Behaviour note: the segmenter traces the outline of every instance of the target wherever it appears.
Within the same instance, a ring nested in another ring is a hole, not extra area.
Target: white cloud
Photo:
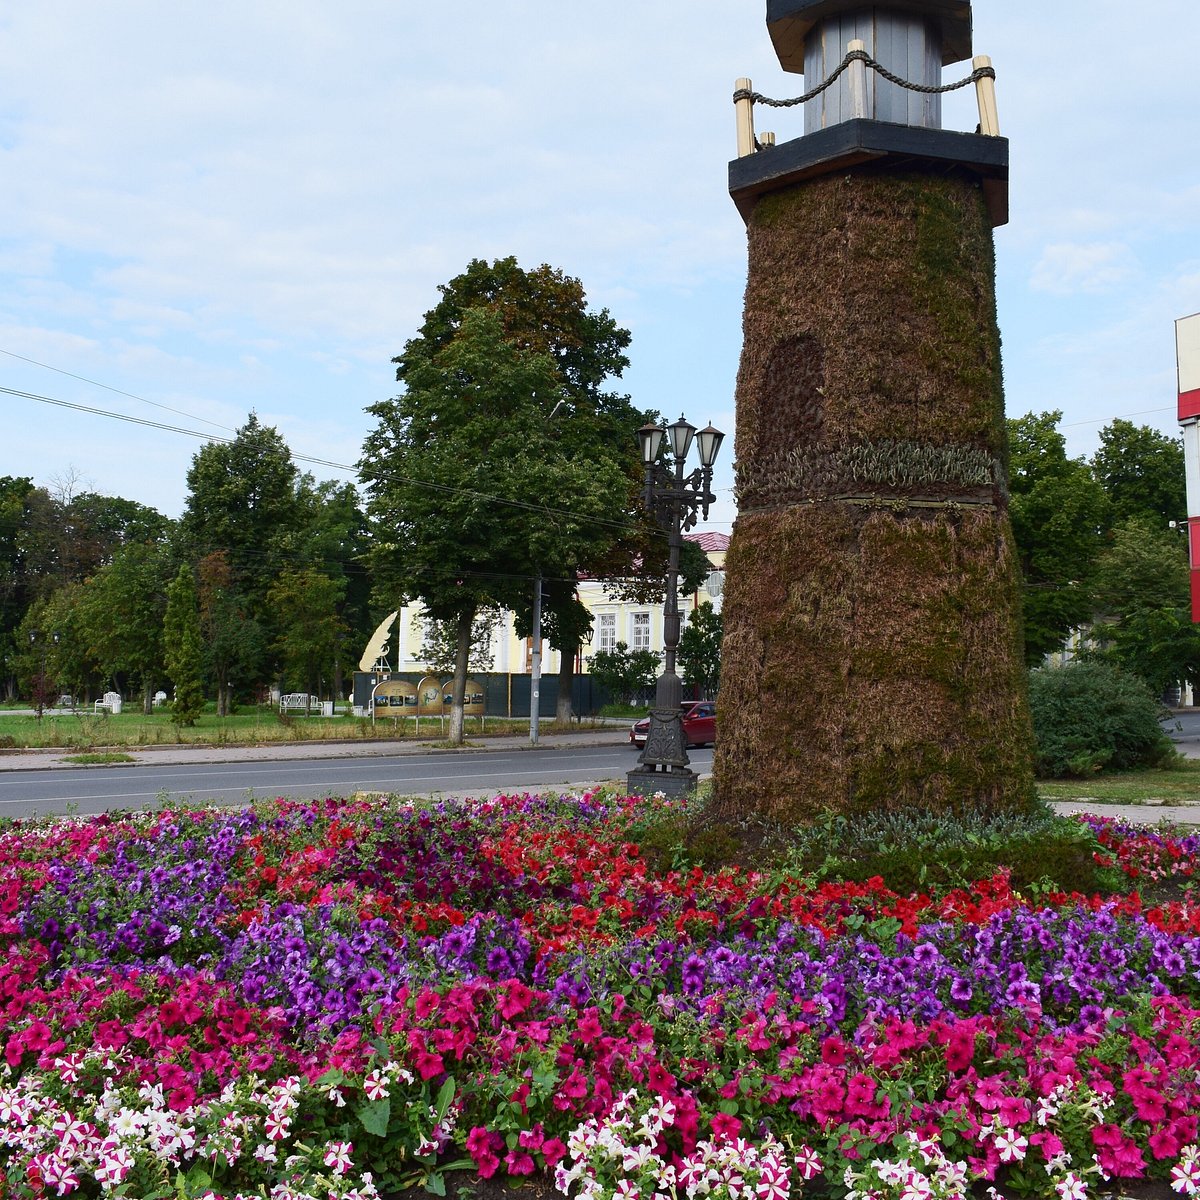
[[[1081,293],[1098,293],[1111,291],[1132,279],[1137,273],[1137,262],[1129,247],[1120,243],[1059,243],[1045,248],[1031,275],[1030,286],[1035,290],[1065,296]]]

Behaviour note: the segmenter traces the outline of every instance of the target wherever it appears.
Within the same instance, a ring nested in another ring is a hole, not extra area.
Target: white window
[[[599,618],[598,641],[598,650],[604,652],[611,652],[615,650],[616,642],[616,613],[600,613]]]
[[[631,619],[631,645],[633,650],[650,650],[650,614],[646,612],[634,612]]]

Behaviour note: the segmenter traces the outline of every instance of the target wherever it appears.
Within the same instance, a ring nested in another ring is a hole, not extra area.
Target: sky
[[[187,470],[203,439],[140,422],[229,437],[254,410],[318,479],[349,480],[374,419],[364,409],[397,393],[392,362],[447,282],[476,257],[553,265],[582,280],[590,301],[632,331],[631,365],[617,385],[641,406],[727,431],[708,528],[730,530],[735,385],[746,274],[745,227],[727,193],[727,162],[736,154],[732,89],[742,75],[772,97],[797,96],[808,81],[780,69],[765,28],[765,0],[611,0],[605,4],[464,0],[174,0],[0,0],[0,389],[0,475],[27,475],[52,490],[96,490],[181,514]],[[1200,310],[1200,184],[1194,63],[1200,43],[1197,0],[975,0],[974,51],[993,57],[1001,132],[1011,140],[1010,224],[996,230],[997,290],[1009,416],[1060,409],[1070,454],[1091,455],[1102,427],[1118,415],[1175,434],[1175,319]],[[783,141],[804,132],[800,110],[758,110],[757,124]],[[944,101],[944,127],[972,130],[978,120],[971,87]],[[953,64],[944,81],[962,78],[970,64]]]

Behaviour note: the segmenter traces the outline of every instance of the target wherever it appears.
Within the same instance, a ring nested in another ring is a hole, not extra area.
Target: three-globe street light
[[[648,424],[637,431],[644,471],[643,506],[667,533],[669,554],[664,612],[664,668],[657,684],[647,737],[637,768],[627,774],[630,793],[679,795],[694,789],[697,775],[690,768],[681,716],[682,685],[675,668],[681,625],[678,597],[679,560],[684,532],[694,527],[700,515],[707,520],[709,506],[717,499],[711,490],[713,466],[725,434],[710,425],[699,432],[683,417],[668,427]],[[685,462],[694,440],[701,465],[685,476]],[[664,462],[659,459],[665,438],[668,451]]]

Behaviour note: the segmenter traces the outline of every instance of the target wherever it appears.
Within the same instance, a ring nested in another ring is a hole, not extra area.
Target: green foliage
[[[715,611],[711,602],[705,601],[696,608],[680,638],[677,655],[681,676],[685,683],[699,687],[707,699],[715,696],[719,687],[720,673],[720,656],[723,632],[722,616]]]
[[[801,870],[821,879],[850,879],[862,881],[878,875],[899,894],[961,886],[1007,868],[1015,888],[1051,887],[1088,892],[1117,890],[1122,879],[1097,866],[1094,855],[1100,849],[1092,832],[1077,819],[1058,816],[1046,805],[1029,814],[1000,815],[987,819],[966,815],[907,812],[880,813],[852,819],[833,814],[796,832],[789,857]]]
[[[331,678],[348,632],[337,611],[344,589],[342,583],[312,568],[284,569],[268,592],[268,602],[274,611],[279,632],[275,646],[286,677],[312,694],[324,695],[324,683]]]
[[[450,623],[430,619],[425,622],[420,656],[431,673],[443,675],[454,671],[458,648],[456,627]],[[489,608],[477,614],[472,626],[467,669],[474,672],[489,672],[493,665],[493,637],[500,621],[499,609]]]
[[[249,598],[249,615],[263,622],[262,604],[269,586],[282,564],[287,535],[298,528],[298,511],[295,501],[297,473],[288,447],[276,429],[261,425],[253,411],[231,442],[211,442],[197,452],[187,473],[188,495],[179,529],[179,551],[192,564],[217,551],[226,554],[235,588]]]
[[[168,589],[164,625],[164,647],[167,673],[173,684],[175,693],[172,705],[172,719],[180,726],[193,726],[203,710],[204,700],[202,681],[203,655],[200,634],[199,615],[194,576],[190,567],[183,565]]]
[[[618,642],[613,651],[598,651],[589,659],[589,670],[591,674],[608,695],[619,702],[630,705],[634,704],[638,695],[650,691],[654,688],[661,659],[661,655],[649,650],[631,650],[625,642]]]
[[[1099,648],[1087,656],[1106,659],[1141,677],[1157,695],[1181,680],[1200,682],[1200,632],[1191,620],[1189,574],[1184,538],[1160,522],[1135,516],[1114,529],[1111,543],[1098,562],[1094,586],[1096,621],[1091,634]]]
[[[1147,426],[1138,426],[1118,417],[1100,432],[1100,447],[1091,460],[1093,471],[1109,498],[1115,521],[1144,520],[1158,528],[1165,528],[1170,521],[1183,521],[1187,514],[1185,484],[1184,452],[1181,438],[1169,436]]]
[[[206,674],[216,693],[218,715],[226,716],[232,711],[232,692],[239,687],[244,688],[253,682],[266,656],[266,637],[262,625],[248,613],[249,599],[238,588],[226,551],[216,551],[201,558],[197,565],[200,624]]]
[[[1109,500],[1084,459],[1067,459],[1064,439],[1057,429],[1062,413],[1057,411],[1036,415],[1031,413],[1008,421],[1010,456],[1010,516],[1024,583],[1023,611],[1026,657],[1030,666],[1039,663],[1045,655],[1060,648],[1071,631],[1091,621],[1093,609],[1091,586],[1095,563],[1111,520]]]
[[[1037,745],[1037,772],[1044,777],[1083,776],[1105,768],[1117,770],[1162,764],[1173,756],[1174,750],[1159,722],[1164,712],[1143,680],[1106,662],[1075,662],[1059,667],[1045,667],[1030,672],[1030,702]]]
[[[148,541],[129,544],[117,551],[112,560],[85,584],[81,614],[83,634],[102,674],[110,678],[120,674],[141,685],[148,702],[162,670],[163,658],[163,623],[166,589],[171,577],[170,554],[165,544]]]
[[[711,820],[702,804],[691,812],[674,811],[635,832],[643,857],[660,869],[716,868],[735,861],[775,867],[812,876],[819,881],[883,879],[887,886],[900,894],[960,887],[1007,869],[1014,887],[1094,891],[1116,890],[1122,881],[1095,862],[1099,847],[1091,830],[1075,819],[1058,816],[1045,804],[1028,813],[990,816],[910,811],[882,812],[856,817],[830,812],[809,824],[769,829],[751,819],[741,828],[730,828],[728,822]]]
[[[490,265],[479,260],[441,289],[442,298],[396,360],[403,395],[370,408],[379,424],[365,442],[361,469],[378,538],[371,554],[380,599],[419,598],[431,618],[453,624],[458,639],[451,740],[461,737],[461,698],[474,616],[480,609],[501,605],[521,613],[530,606],[534,578],[564,580],[568,586],[548,593],[547,630],[570,644],[558,647],[573,656],[581,630],[570,581],[609,554],[624,532],[622,514],[630,511],[635,493],[635,432],[641,417],[626,400],[601,391],[603,379],[624,369],[627,335],[606,314],[588,311],[579,283],[548,267],[525,272],[510,258]]]

